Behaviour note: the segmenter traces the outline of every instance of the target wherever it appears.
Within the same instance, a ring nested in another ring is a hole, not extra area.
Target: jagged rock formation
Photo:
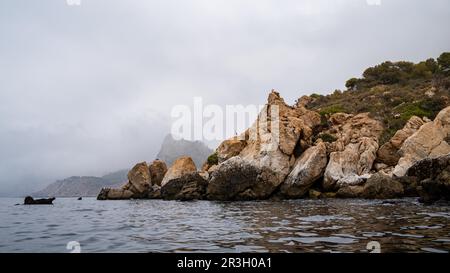
[[[112,188],[119,187],[126,183],[127,179],[127,174],[128,170],[122,170],[120,171],[114,172],[101,177],[87,176],[74,176],[57,181],[47,186],[47,187],[40,191],[33,193],[32,196],[43,197],[55,196],[56,197],[78,197],[82,196],[86,197],[97,196],[100,190],[105,187],[110,187]]]
[[[174,139],[169,133],[164,139],[156,158],[161,160],[165,162],[169,167],[173,164],[176,159],[182,156],[186,156],[191,157],[197,166],[201,167],[206,158],[210,155],[213,151],[203,143],[199,141],[190,141],[182,139],[178,140]]]
[[[416,162],[422,159],[444,155],[450,153],[450,144],[447,142],[450,141],[450,107],[447,107],[438,114],[433,122],[429,122],[421,126],[419,130],[405,140],[399,151],[401,157],[393,172],[394,175],[398,177],[404,176],[409,168]]]

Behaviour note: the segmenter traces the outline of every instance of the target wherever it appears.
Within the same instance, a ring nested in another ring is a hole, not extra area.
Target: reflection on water
[[[53,206],[13,206],[22,200],[9,198],[0,198],[0,252],[68,252],[65,245],[70,241],[80,241],[82,252],[290,252],[366,252],[367,242],[376,241],[380,243],[382,252],[448,252],[450,248],[449,206],[424,206],[411,199],[404,199],[393,202],[330,199],[326,200],[264,201],[250,202],[217,202],[205,201],[183,202],[154,200],[98,201],[93,198],[86,198],[81,201],[70,198],[58,198]]]

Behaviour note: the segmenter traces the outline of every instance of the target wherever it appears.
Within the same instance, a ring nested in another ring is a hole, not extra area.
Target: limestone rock
[[[153,164],[150,164],[149,169],[151,177],[151,181],[153,185],[157,185],[160,186],[163,179],[167,171],[167,166],[164,161],[160,160],[155,160],[151,163]]]
[[[312,185],[315,181],[321,177],[323,173],[327,163],[327,158],[326,147],[324,143],[320,143],[316,146],[313,146],[305,151],[296,162],[293,169],[283,183],[280,189],[281,193],[285,196],[291,198],[296,198],[301,197],[306,194],[308,190]]]
[[[398,151],[401,147],[405,140],[417,131],[421,126],[426,123],[420,118],[416,116],[414,116],[409,119],[404,128],[396,132],[394,136],[390,140],[380,147],[377,153],[377,161],[384,163],[390,166],[395,166],[400,158]]]
[[[450,106],[440,111],[433,122],[429,122],[420,127],[415,133],[405,140],[399,151],[401,157],[393,172],[394,175],[398,177],[405,175],[407,171],[413,164],[422,159],[436,157],[450,153],[450,146],[448,142],[450,138]]]
[[[176,159],[172,166],[169,168],[164,177],[161,183],[161,187],[163,188],[166,183],[171,180],[179,178],[184,175],[189,173],[193,173],[197,171],[197,169],[193,160],[189,157],[184,156],[177,159]]]

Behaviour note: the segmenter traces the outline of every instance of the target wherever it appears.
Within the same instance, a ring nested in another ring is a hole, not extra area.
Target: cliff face
[[[205,144],[199,141],[190,141],[182,139],[180,140],[175,140],[171,135],[167,135],[163,141],[159,153],[157,154],[157,158],[165,162],[169,167],[173,164],[176,159],[182,156],[188,156],[192,158],[198,168],[200,168],[205,160],[209,155],[213,153],[212,149],[208,148]]]

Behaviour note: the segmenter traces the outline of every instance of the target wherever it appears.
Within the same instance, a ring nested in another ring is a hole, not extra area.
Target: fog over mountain
[[[165,135],[170,132],[172,107],[179,104],[192,105],[194,97],[203,97],[203,104],[263,104],[269,90],[275,87],[290,103],[302,95],[314,92],[324,94],[343,87],[347,79],[360,76],[362,69],[386,60],[401,60],[418,61],[450,50],[450,2],[446,0],[380,0],[381,5],[368,5],[366,0],[331,1],[323,0],[288,0],[284,1],[254,0],[245,1],[237,0],[82,0],[80,6],[68,6],[65,0],[48,0],[36,1],[17,0],[0,2],[0,190],[0,195],[20,195],[42,189],[51,181],[72,176],[101,176],[115,170],[128,168],[137,162],[154,160]]]

